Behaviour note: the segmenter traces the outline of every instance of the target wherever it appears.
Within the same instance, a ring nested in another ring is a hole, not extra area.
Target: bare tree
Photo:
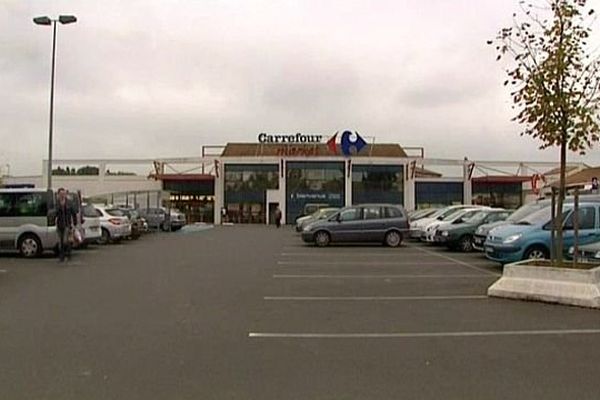
[[[507,78],[503,85],[512,87],[511,94],[516,115],[513,119],[523,126],[521,135],[529,135],[541,141],[540,149],[558,146],[560,150],[560,175],[556,217],[554,223],[556,230],[556,247],[554,252],[558,266],[563,264],[563,217],[562,212],[566,191],[566,173],[567,149],[582,154],[599,140],[600,130],[598,116],[600,101],[598,69],[600,64],[588,42],[592,32],[591,26],[596,20],[594,10],[589,8],[586,0],[546,0],[542,5],[521,1],[519,13],[513,14],[513,26],[499,30],[496,39],[487,42],[491,45],[496,45],[497,60],[507,59],[510,63],[506,70]]]

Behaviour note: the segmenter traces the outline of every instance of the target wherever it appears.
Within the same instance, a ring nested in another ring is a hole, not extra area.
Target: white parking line
[[[501,274],[482,268],[476,266],[470,263],[448,256],[419,247],[415,246],[410,246],[421,251],[427,254],[434,255],[441,258],[448,260],[460,265],[479,271],[495,276],[501,276]]]
[[[277,338],[320,339],[336,338],[345,339],[351,339],[355,338],[360,339],[385,338],[428,338],[451,337],[482,337],[505,336],[525,336],[548,335],[561,335],[600,334],[600,329],[558,329],[554,330],[523,330],[501,331],[473,331],[451,332],[433,332],[393,333],[283,333],[261,332],[248,332],[248,338]]]
[[[425,262],[417,261],[349,261],[278,261],[277,264],[281,266],[335,266],[350,265],[373,266],[379,265],[384,266],[410,266],[433,265],[456,265],[456,263],[451,261],[427,261]]]
[[[5,269],[0,269],[0,273],[7,273],[7,270]]]
[[[438,279],[443,278],[447,279],[468,278],[477,278],[481,279],[483,278],[488,279],[492,277],[482,274],[467,274],[460,275],[456,274],[450,275],[443,274],[431,275],[411,275],[407,274],[385,275],[342,275],[320,274],[274,274],[273,279]]]
[[[407,255],[412,255],[421,254],[423,253],[418,251],[404,252],[393,252],[395,251],[374,253],[368,252],[336,252],[318,251],[313,252],[282,252],[279,254],[283,257],[321,257],[326,256],[339,257],[343,256],[352,257],[358,256],[373,257],[394,257],[398,258]]]
[[[416,301],[439,300],[477,300],[488,299],[488,296],[482,295],[453,295],[449,296],[265,296],[264,301]]]

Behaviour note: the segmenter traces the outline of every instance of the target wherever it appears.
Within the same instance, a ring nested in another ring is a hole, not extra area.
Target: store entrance
[[[272,203],[269,203],[269,211],[268,216],[269,214],[269,219],[268,221],[269,225],[275,225],[275,215],[276,211],[279,206],[279,203],[274,202],[270,202]]]

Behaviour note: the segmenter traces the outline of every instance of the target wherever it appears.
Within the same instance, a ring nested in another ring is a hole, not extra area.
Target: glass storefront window
[[[473,182],[472,186],[473,200],[473,204],[504,208],[509,209],[518,209],[522,204],[522,183],[502,183],[480,182]]]
[[[381,203],[404,204],[403,184],[404,180],[403,166],[399,165],[352,165],[352,201],[354,204],[375,203]]]
[[[225,202],[226,214],[224,218],[225,222],[246,223],[265,223],[266,213],[266,190],[278,189],[279,185],[279,168],[277,164],[225,164]]]
[[[344,175],[345,167],[343,162],[287,162],[286,199],[286,219],[287,223],[293,223],[296,218],[304,214],[304,209],[307,204],[326,204],[333,207],[342,207],[345,203],[345,182]]]
[[[463,190],[464,186],[462,182],[415,182],[415,202],[417,209],[425,208],[438,207],[461,204],[463,203]]]

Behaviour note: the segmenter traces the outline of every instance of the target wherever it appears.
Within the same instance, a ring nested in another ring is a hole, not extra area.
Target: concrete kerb
[[[488,295],[493,297],[537,301],[577,306],[600,309],[600,266],[589,270],[580,270],[564,268],[544,267],[526,265],[532,261],[527,260],[505,266],[502,277],[488,288]]]

